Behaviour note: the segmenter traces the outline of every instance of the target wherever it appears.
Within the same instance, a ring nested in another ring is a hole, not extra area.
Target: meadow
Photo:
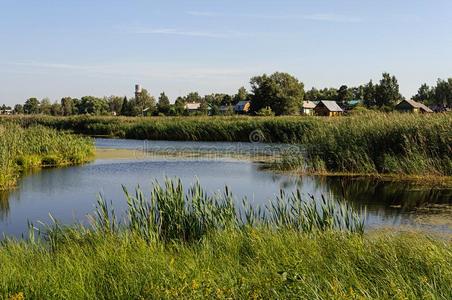
[[[5,239],[0,245],[0,297],[7,299],[170,299],[178,298],[251,299],[448,299],[452,298],[452,244],[450,239],[431,237],[421,233],[379,232],[363,233],[361,216],[347,204],[301,198],[300,194],[282,195],[261,209],[253,209],[244,203],[242,211],[235,211],[230,204],[231,192],[226,189],[223,194],[207,195],[198,183],[186,192],[180,182],[172,180],[160,185],[156,183],[148,198],[139,190],[134,193],[125,192],[128,209],[124,219],[120,218],[106,200],[99,198],[96,210],[91,218],[91,226],[76,225],[68,228],[55,222],[37,231],[31,228],[28,240]]]
[[[6,189],[14,186],[21,172],[34,168],[51,167],[57,167],[78,164],[88,161],[93,157],[94,150],[94,146],[91,139],[65,133],[49,128],[42,126],[32,126],[25,128],[18,125],[7,122],[0,125],[0,189]]]
[[[250,117],[244,116],[222,117],[157,117],[143,118],[78,116],[74,117],[51,117],[41,116],[7,118],[25,126],[36,124],[86,135],[98,135],[135,139],[196,141],[262,142],[273,143],[287,143],[298,145],[304,154],[299,151],[287,153],[274,167],[283,170],[291,170],[314,173],[387,174],[429,176],[452,176],[452,168],[452,113],[418,115],[410,114],[369,112],[363,114],[332,118],[294,116],[290,117]]]

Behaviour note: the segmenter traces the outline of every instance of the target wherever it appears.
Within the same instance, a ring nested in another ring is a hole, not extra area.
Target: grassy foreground
[[[58,129],[69,130],[82,134],[101,135],[138,139],[200,141],[214,141],[290,143],[302,146],[303,154],[297,149],[292,153],[287,153],[286,157],[278,165],[279,169],[288,170],[299,169],[303,172],[320,173],[388,174],[423,176],[452,176],[452,113],[422,115],[393,113],[388,114],[372,112],[366,114],[334,118],[310,117],[167,117],[142,118],[77,116],[73,117],[13,117],[7,118],[23,125],[38,124]]]
[[[56,131],[56,130],[40,126],[35,126],[23,128],[17,124],[7,124],[0,124],[0,189],[4,189],[14,186],[21,171],[33,168],[64,166],[83,163],[90,159],[93,154],[94,146],[90,139],[80,137]]]
[[[5,239],[0,245],[0,298],[11,299],[170,299],[179,298],[202,299],[392,299],[451,299],[452,292],[452,244],[450,240],[428,237],[419,233],[393,233],[382,232],[362,233],[362,222],[348,205],[304,199],[298,193],[280,196],[262,210],[248,206],[245,201],[243,210],[237,211],[232,205],[231,193],[226,189],[223,195],[207,195],[197,183],[186,193],[179,181],[168,181],[163,185],[156,184],[149,197],[145,198],[139,189],[133,196],[126,191],[127,209],[125,219],[122,223],[106,200],[99,198],[96,211],[91,220],[91,227],[82,226],[66,227],[56,223],[41,231],[38,239],[31,230],[28,241]]]
[[[91,234],[64,240],[55,251],[43,245],[36,245],[25,242],[6,242],[0,249],[0,298],[17,297],[23,296],[27,299],[172,299],[176,298],[263,299],[452,299],[452,242],[437,240],[418,234],[371,233],[364,236],[330,231],[316,234],[303,234],[288,230],[249,229],[245,231],[221,231],[212,234],[193,245],[176,243],[168,244],[149,244],[143,239],[132,234],[108,235]]]

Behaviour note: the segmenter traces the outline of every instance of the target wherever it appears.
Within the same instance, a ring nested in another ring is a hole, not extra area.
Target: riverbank
[[[47,117],[41,116],[21,117],[7,117],[2,119],[28,126],[34,124],[90,135],[101,135],[134,139],[190,141],[219,141],[285,143],[296,145],[303,145],[302,154],[298,151],[289,151],[278,167],[281,171],[303,168],[303,172],[330,174],[351,174],[413,176],[436,178],[452,177],[452,130],[452,114],[428,114],[424,115],[391,113],[370,113],[368,114],[335,118],[307,117],[163,117],[146,118],[98,117],[79,116],[75,117]]]
[[[167,181],[161,185],[154,185],[150,198],[145,198],[139,190],[126,195],[128,209],[124,218],[118,218],[108,201],[100,198],[91,220],[91,227],[78,226],[68,227],[54,222],[38,233],[31,229],[28,240],[5,240],[0,245],[0,298],[75,299],[87,298],[104,299],[168,299],[181,298],[283,299],[292,298],[311,299],[350,298],[421,298],[449,299],[452,295],[452,245],[450,236],[431,236],[415,232],[375,231],[363,233],[361,217],[346,202],[338,205],[325,199],[319,203],[311,199],[302,199],[300,194],[282,195],[261,211],[246,205],[240,214],[235,210],[229,189],[219,196],[208,194],[196,183],[187,193],[179,181]]]
[[[59,167],[80,164],[88,161],[92,159],[94,155],[94,145],[91,139],[72,135],[41,126],[33,126],[25,128],[14,124],[0,124],[0,189],[5,189],[13,187],[21,173],[26,170],[38,168]]]

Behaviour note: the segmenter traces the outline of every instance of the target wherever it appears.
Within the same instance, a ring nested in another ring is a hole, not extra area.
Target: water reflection
[[[222,190],[225,185],[229,186],[238,201],[245,197],[257,205],[265,205],[278,194],[280,189],[290,192],[300,189],[304,195],[313,195],[318,198],[322,195],[335,199],[345,199],[354,203],[358,209],[366,208],[368,213],[366,223],[368,227],[391,225],[415,224],[421,208],[437,205],[436,209],[450,214],[452,189],[424,189],[405,182],[383,182],[367,178],[294,176],[262,171],[259,165],[245,160],[236,160],[225,157],[213,159],[201,159],[153,157],[137,159],[98,159],[93,163],[82,166],[58,169],[47,169],[25,176],[19,183],[17,188],[9,192],[0,192],[0,233],[18,236],[26,231],[27,221],[49,221],[49,213],[63,222],[70,223],[76,220],[85,220],[87,214],[92,212],[96,197],[100,193],[113,202],[115,208],[121,213],[126,208],[121,185],[125,185],[131,191],[139,184],[145,192],[149,190],[153,180],[163,181],[165,177],[179,177],[187,188],[197,177],[207,192],[213,193]],[[434,225],[432,230],[451,230],[450,225]],[[109,144],[119,142],[122,147],[127,147],[127,141],[122,140],[108,141]],[[132,141],[132,147],[139,143]]]

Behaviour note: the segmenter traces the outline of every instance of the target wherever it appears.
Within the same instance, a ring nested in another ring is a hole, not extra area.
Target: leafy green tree
[[[124,98],[119,96],[115,96],[111,95],[113,96],[108,97],[107,102],[108,102],[109,110],[111,113],[115,113],[118,115],[120,115],[122,111],[122,109],[124,102]]]
[[[148,91],[146,89],[142,89],[142,90],[141,94],[137,97],[131,100],[129,104],[131,108],[131,115],[133,116],[137,116],[152,115],[156,110],[156,102],[154,97],[150,95]]]
[[[108,113],[108,109],[109,109],[107,101],[104,99],[97,98],[92,96],[85,96],[81,98],[81,99],[79,107],[79,110],[81,114],[102,115],[104,115]]]
[[[120,115],[125,116],[131,116],[131,107],[130,103],[127,98],[128,97],[124,97],[123,100],[123,102],[121,110]]]
[[[421,86],[418,90],[417,94],[412,97],[412,99],[419,102],[423,102],[429,104],[433,102],[434,102],[434,97],[435,97],[433,89],[428,86],[428,85],[424,83]]]
[[[338,104],[342,107],[345,105],[348,100],[351,100],[352,96],[351,97],[351,92],[346,85],[343,85],[338,89],[337,94],[337,100]]]
[[[235,95],[233,99],[233,103],[237,103],[241,101],[247,101],[249,97],[248,91],[247,91],[245,87],[240,87],[238,91],[236,95]]]
[[[369,108],[371,107],[375,107],[377,105],[375,100],[376,88],[371,79],[368,84],[365,85],[363,91],[363,95],[364,105]]]
[[[20,104],[18,104],[14,106],[14,114],[22,114],[24,113],[24,109],[22,105]]]
[[[63,115],[62,107],[60,103],[56,102],[52,104],[50,110],[51,115],[55,116],[59,116]]]
[[[78,113],[74,100],[70,97],[65,97],[60,100],[61,105],[62,115],[67,116],[69,116],[74,115]]]
[[[51,113],[51,107],[52,105],[49,99],[47,98],[43,98],[45,99],[42,99],[39,106],[39,110],[41,114],[50,115]]]
[[[167,113],[168,115],[171,106],[170,101],[165,92],[162,92],[159,97],[158,102],[158,106],[157,104],[158,110],[159,112],[166,115]]]
[[[38,99],[36,98],[31,98],[27,99],[23,107],[25,114],[38,114],[39,112],[39,107],[40,103]]]
[[[452,106],[452,78],[450,78],[447,80],[438,79],[437,84],[435,90],[435,104],[440,104],[445,105]]]
[[[273,112],[277,115],[289,115],[298,114],[300,111],[304,96],[304,85],[295,78],[289,74],[277,72],[269,76],[265,74],[254,77],[250,81],[253,93],[252,98],[252,111],[257,112],[263,108],[270,107]]]
[[[310,90],[305,93],[304,100],[311,101],[316,101],[321,100],[321,95],[320,91],[313,87],[312,86],[311,90]]]
[[[402,100],[402,97],[399,91],[399,85],[397,80],[395,76],[392,76],[388,73],[383,73],[383,77],[380,81],[379,85],[376,86],[375,93],[375,101],[377,106],[380,107],[386,106],[387,107],[391,107],[395,106],[398,102]]]

